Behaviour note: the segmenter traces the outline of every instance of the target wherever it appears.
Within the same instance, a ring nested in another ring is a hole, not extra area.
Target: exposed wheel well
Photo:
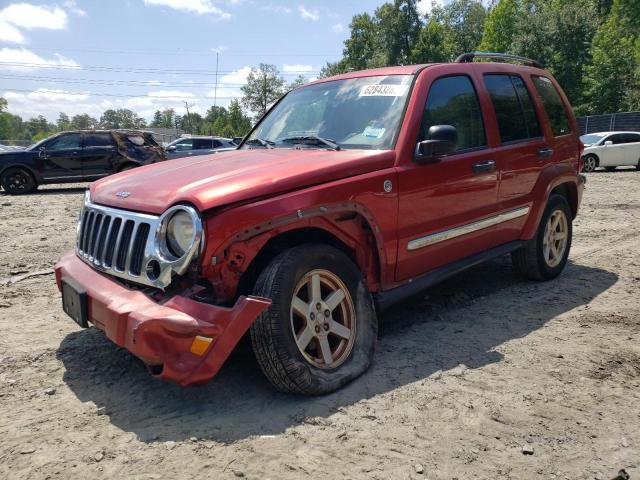
[[[305,244],[324,244],[329,245],[343,252],[361,269],[354,249],[329,232],[320,228],[312,227],[307,227],[288,231],[283,233],[268,240],[243,274],[238,285],[238,293],[246,295],[251,293],[256,280],[261,271],[269,264],[274,257],[287,250],[293,247]]]
[[[117,172],[121,172],[126,169],[130,168],[134,168],[140,166],[140,165],[134,162],[127,162],[125,163],[124,163],[118,167]]]
[[[569,204],[572,212],[573,218],[575,218],[577,214],[578,201],[576,188],[573,183],[567,182],[568,183],[563,183],[557,186],[550,192],[550,196],[554,194],[558,194],[564,196]]]

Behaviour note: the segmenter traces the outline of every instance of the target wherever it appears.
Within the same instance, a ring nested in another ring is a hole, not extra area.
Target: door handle
[[[473,164],[472,168],[474,173],[482,173],[495,171],[496,167],[495,161],[491,160],[485,160],[487,161],[478,162]]]
[[[543,148],[539,150],[538,149],[537,156],[540,158],[547,158],[552,156],[554,152],[555,151],[551,148]]]

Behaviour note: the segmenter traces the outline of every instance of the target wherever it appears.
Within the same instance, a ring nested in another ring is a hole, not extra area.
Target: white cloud
[[[160,90],[158,91],[147,92],[147,97],[171,98],[172,99],[184,99],[188,98],[195,97],[195,93],[187,92],[176,90]],[[144,98],[142,97],[135,97],[138,98]]]
[[[308,20],[315,21],[319,20],[320,16],[317,10],[312,10],[314,11],[309,10],[302,5],[301,4],[298,8],[300,15],[303,20]]]
[[[291,14],[293,11],[293,9],[289,7],[278,5],[270,4],[260,5],[260,9],[266,11],[273,13],[280,14]]]
[[[26,43],[26,39],[18,29],[4,20],[0,14],[0,40],[13,43],[22,44]]]
[[[78,7],[75,0],[66,0],[63,4],[64,7],[68,10],[76,15],[83,17],[87,15],[85,10],[82,9]]]
[[[16,3],[8,6],[0,11],[0,17],[6,22],[16,27],[29,30],[41,28],[42,29],[61,30],[66,28],[67,24],[67,15],[65,11],[58,7],[38,6],[26,3]]]
[[[417,8],[419,13],[423,16],[431,13],[432,9],[436,6],[443,6],[443,0],[419,0],[417,3]]]
[[[191,12],[202,15],[205,14],[209,14],[214,15],[223,20],[229,19],[232,15],[215,6],[213,0],[144,0],[145,5],[150,5],[165,6],[177,10]]]
[[[333,25],[332,24],[331,30],[336,33],[340,33],[344,32],[345,28],[344,27],[341,23],[337,23]]]
[[[282,71],[286,73],[300,73],[309,72],[314,70],[314,67],[312,65],[294,64],[284,64],[282,68]]]
[[[74,67],[79,67],[78,63],[57,53],[53,54],[53,58],[46,59],[24,48],[15,49],[6,47],[0,50],[0,70],[16,70],[20,71],[41,69],[42,67],[38,65],[48,65]],[[18,64],[27,64],[25,65],[4,65],[5,63]]]

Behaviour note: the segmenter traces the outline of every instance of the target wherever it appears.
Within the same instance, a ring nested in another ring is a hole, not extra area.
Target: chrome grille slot
[[[180,258],[176,258],[169,254],[165,253],[166,249],[159,244],[158,237],[163,217],[113,208],[92,203],[87,194],[77,229],[76,253],[83,260],[97,270],[134,282],[159,288],[167,288],[175,274],[183,275],[192,261],[197,257],[200,251],[202,234],[202,226],[196,213],[196,228],[197,236],[190,251]],[[159,274],[147,276],[147,265],[153,260],[160,265]],[[194,212],[187,206],[176,206],[168,209],[169,216],[177,209]]]

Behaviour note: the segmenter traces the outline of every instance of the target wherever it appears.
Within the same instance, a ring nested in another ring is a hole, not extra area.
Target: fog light
[[[153,281],[157,280],[160,274],[160,266],[159,262],[155,260],[150,260],[152,261],[149,261],[146,267],[146,274],[149,280]]]
[[[202,356],[206,351],[213,340],[212,338],[200,336],[196,336],[193,341],[190,349],[191,353],[196,354],[194,355]]]

